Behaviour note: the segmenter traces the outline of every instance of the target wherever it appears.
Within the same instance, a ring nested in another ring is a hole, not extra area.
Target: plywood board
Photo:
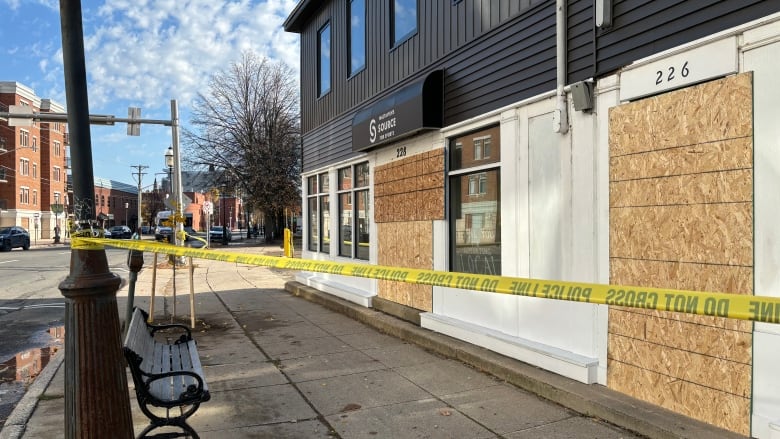
[[[745,266],[753,266],[753,238],[752,234],[753,214],[752,202],[741,203],[730,203],[662,206],[650,206],[610,209],[610,255],[619,258],[690,262]]]
[[[412,268],[433,269],[432,221],[415,221],[413,222],[395,222],[378,224],[378,264],[383,265]],[[378,296],[397,303],[424,311],[432,311],[432,287],[391,281],[378,281]]]
[[[753,294],[753,189],[752,76],[745,73],[616,107],[610,110],[610,280],[612,284],[747,294]],[[752,324],[716,317],[610,306],[608,330],[608,386],[675,411],[744,434],[749,432],[750,373],[752,361]]]
[[[688,351],[670,348],[665,346],[621,336],[610,337],[608,350],[613,357],[621,358],[623,362],[664,375],[676,377],[686,381],[743,397],[750,397],[751,365]],[[707,371],[712,370],[727,370],[731,372],[724,375],[717,380],[712,380]]]
[[[752,170],[746,169],[739,170],[693,174],[665,177],[618,181],[611,184],[610,207],[641,207],[646,206],[692,204],[703,204],[748,202],[752,201],[753,181]]]
[[[410,221],[437,220],[444,219],[444,149],[439,149],[419,154],[376,167],[374,183],[375,190],[374,194],[375,222],[380,223]]]
[[[609,144],[611,156],[617,156],[682,146],[700,144],[744,137],[752,137],[752,74],[746,73],[706,83],[675,92],[668,93],[634,102],[610,109],[609,118],[610,129]]]
[[[750,432],[750,398],[740,396],[683,380],[611,359],[608,362],[608,386],[619,392],[625,393],[676,412],[747,436]]]
[[[738,138],[644,152],[634,153],[626,155],[612,155],[610,159],[610,174],[613,181],[633,180],[638,179],[691,174],[752,168],[752,136]]]

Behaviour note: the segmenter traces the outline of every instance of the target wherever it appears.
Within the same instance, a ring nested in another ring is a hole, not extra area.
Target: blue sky
[[[189,110],[198,92],[205,91],[211,75],[237,61],[244,50],[251,50],[261,56],[287,63],[295,72],[299,71],[299,35],[283,32],[282,23],[296,5],[298,0],[83,0],[82,5],[90,113],[126,118],[128,106],[141,107],[143,119],[170,119],[170,100],[178,100],[181,122],[184,127],[189,123]],[[0,81],[16,81],[33,89],[40,98],[48,98],[65,105],[59,10],[59,0],[0,0]],[[143,180],[144,187],[152,184],[155,172],[164,172],[164,153],[171,141],[171,128],[144,124],[139,137],[127,136],[125,123],[112,126],[92,126],[93,167],[95,176],[135,185],[131,165],[149,165]]]

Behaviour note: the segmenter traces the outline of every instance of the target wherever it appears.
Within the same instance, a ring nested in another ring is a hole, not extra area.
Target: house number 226
[[[675,78],[678,73],[673,65],[668,67],[666,72],[659,70],[656,73],[656,77],[655,84],[659,85],[665,82],[672,82]],[[686,61],[682,66],[679,72],[679,75],[684,78],[688,76],[690,72],[688,68],[688,62]]]

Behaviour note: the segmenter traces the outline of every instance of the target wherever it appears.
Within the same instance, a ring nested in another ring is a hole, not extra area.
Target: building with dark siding
[[[722,318],[716,310],[705,316],[677,313],[676,296],[656,298],[641,287],[780,296],[776,261],[780,260],[780,231],[774,225],[778,212],[775,187],[780,184],[777,111],[780,89],[773,84],[780,73],[780,2],[728,0],[544,0],[382,0],[300,1],[285,22],[285,30],[300,34],[303,159],[303,241],[305,258],[529,278],[616,285],[609,304],[549,300],[317,273],[300,273],[297,280],[328,293],[416,321],[426,328],[459,338],[581,382],[598,384],[731,431],[764,439],[780,435],[780,383],[772,369],[780,360],[778,325]]]

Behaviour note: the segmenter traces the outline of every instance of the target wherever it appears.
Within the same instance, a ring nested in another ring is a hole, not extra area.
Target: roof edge
[[[283,24],[283,26],[286,32],[297,33],[301,33],[305,25],[311,17],[314,10],[318,7],[322,5],[322,1],[306,0],[301,0],[291,12]]]

